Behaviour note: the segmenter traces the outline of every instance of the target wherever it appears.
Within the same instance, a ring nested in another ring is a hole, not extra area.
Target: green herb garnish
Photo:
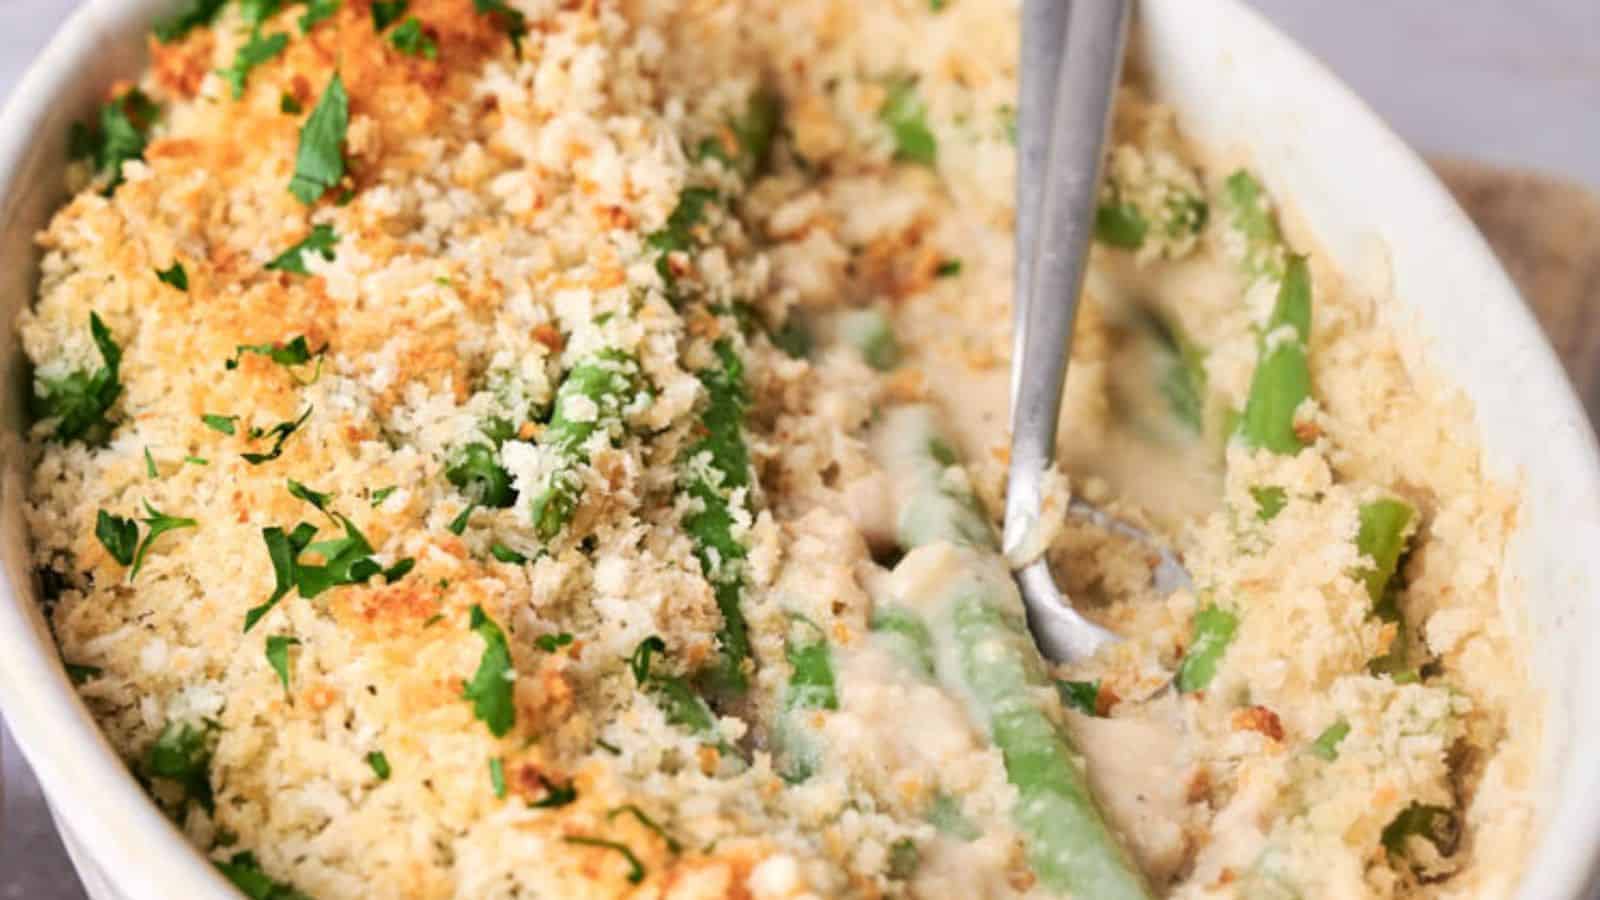
[[[385,754],[381,751],[373,751],[366,755],[366,760],[378,779],[387,781],[393,772]]]
[[[142,540],[137,540],[138,529],[134,519],[111,515],[102,509],[98,512],[95,534],[101,543],[115,560],[125,566],[132,565],[128,576],[129,582],[134,579],[141,568],[150,545],[163,533],[173,530],[197,527],[197,522],[193,519],[169,516],[154,509],[148,501],[143,501],[148,516],[142,520],[148,528]]]
[[[374,30],[380,32],[386,29],[403,15],[407,5],[406,0],[378,0],[371,5],[371,12]]]
[[[214,414],[203,414],[200,419],[209,429],[228,435],[235,435],[238,416],[225,416]]]
[[[522,12],[510,6],[503,0],[474,0],[474,7],[478,13],[490,16],[498,23],[501,30],[507,34],[512,43],[515,55],[520,59],[522,54],[521,42],[528,30],[526,19]]]
[[[503,737],[514,725],[516,712],[513,694],[515,671],[505,635],[497,624],[487,616],[481,606],[473,605],[469,626],[483,641],[485,645],[478,668],[471,681],[463,683],[463,697],[473,702],[475,717],[484,722],[494,736]]]
[[[290,478],[287,482],[288,492],[293,496],[309,503],[316,507],[319,511],[328,512],[327,505],[331,500],[332,494],[314,490]]]
[[[341,0],[305,0],[306,12],[299,18],[298,24],[302,34],[308,34],[317,24],[330,18],[337,13],[341,5]]]
[[[627,879],[630,883],[637,884],[643,881],[646,871],[643,865],[627,845],[617,842],[599,838],[580,835],[566,835],[563,839],[566,843],[611,850],[622,855],[628,863],[629,869]]]
[[[421,22],[413,16],[408,18],[389,35],[388,42],[399,51],[407,55],[433,60],[437,57],[437,44],[424,30]]]
[[[1339,745],[1348,734],[1351,729],[1347,721],[1340,719],[1323,731],[1313,742],[1310,747],[1310,752],[1322,759],[1330,762],[1337,759]]]
[[[645,813],[636,804],[627,804],[610,810],[607,814],[607,821],[611,821],[619,815],[625,814],[630,815],[646,828],[661,837],[671,852],[678,853],[682,851],[682,845],[651,817]]]
[[[398,489],[398,485],[391,485],[374,491],[371,495],[370,504],[374,508],[381,505],[381,504]]]
[[[917,91],[916,81],[910,77],[893,82],[888,88],[887,98],[879,111],[879,120],[889,127],[894,139],[896,159],[904,161],[933,167],[937,158],[937,141],[926,122],[926,108]]]
[[[93,446],[104,444],[115,426],[106,415],[123,389],[119,377],[121,351],[96,313],[90,313],[90,333],[102,358],[103,365],[92,373],[81,369],[57,378],[36,376],[30,404],[33,416],[39,420],[57,419],[53,439],[63,442],[80,439]]]
[[[1091,717],[1099,716],[1098,701],[1101,685],[1100,681],[1071,681],[1058,679],[1055,683],[1062,702],[1069,708]]]
[[[289,648],[301,644],[297,638],[281,635],[274,635],[267,638],[265,645],[265,655],[269,663],[277,675],[287,694],[291,690],[289,663]]]
[[[469,523],[471,515],[476,509],[478,505],[476,502],[469,502],[453,520],[451,521],[447,527],[452,534],[459,536],[463,534]]]
[[[183,293],[188,291],[189,283],[185,268],[181,263],[175,260],[169,268],[164,270],[156,270],[158,280],[172,286]]]
[[[510,474],[499,462],[493,448],[488,444],[476,442],[462,448],[453,459],[445,473],[448,481],[462,491],[469,499],[492,508],[504,508],[512,505],[516,498]]]
[[[153,479],[161,477],[159,471],[148,447],[146,447],[143,452],[147,476]]]
[[[250,900],[312,900],[309,896],[287,883],[273,879],[263,871],[252,852],[243,851],[232,856],[228,862],[215,862],[217,869]]]
[[[287,533],[280,527],[272,526],[263,529],[263,537],[275,574],[275,589],[269,600],[247,612],[243,630],[248,631],[293,588],[304,598],[310,599],[334,586],[364,583],[379,574],[390,584],[404,577],[414,566],[414,559],[406,558],[385,569],[370,557],[374,550],[364,536],[349,519],[337,513],[329,514],[344,527],[344,537],[313,543],[317,531],[316,526],[303,522]],[[299,562],[299,556],[306,551],[314,552],[325,560],[322,565],[309,565]]]
[[[158,41],[162,43],[169,43],[183,36],[194,28],[211,24],[226,4],[226,0],[190,0],[187,4],[170,16],[155,23],[152,30]]]
[[[565,632],[541,635],[534,640],[535,646],[546,652],[554,652],[560,648],[572,644],[574,639],[572,634]]]
[[[345,167],[342,150],[349,122],[349,101],[340,75],[336,72],[301,130],[295,170],[289,189],[303,204],[311,205],[344,177]]]
[[[266,264],[266,270],[281,271],[303,275],[311,274],[305,265],[304,253],[318,253],[325,261],[333,261],[336,256],[334,248],[340,240],[331,225],[322,224],[315,226],[307,237],[292,246]]]
[[[151,99],[138,89],[132,89],[100,107],[96,125],[92,127],[78,123],[73,126],[68,139],[72,157],[88,159],[93,165],[96,176],[107,179],[104,192],[108,197],[123,181],[122,166],[125,161],[141,159],[148,143],[149,131],[158,117],[159,109]]]
[[[494,543],[490,549],[491,555],[497,560],[504,563],[520,565],[527,563],[527,557],[505,545],[500,543]]]
[[[296,432],[312,413],[313,409],[309,405],[297,420],[281,422],[267,429],[252,428],[248,436],[253,440],[271,436],[274,440],[272,449],[266,453],[242,453],[241,456],[248,462],[255,465],[278,459],[281,455],[284,444],[290,436]]]
[[[536,778],[546,791],[545,795],[538,800],[528,804],[530,808],[554,808],[569,805],[577,799],[577,793],[574,784],[570,781],[563,785],[554,782],[548,779],[542,774],[537,774]]]
[[[249,40],[239,47],[230,67],[218,72],[231,87],[233,99],[237,100],[243,97],[249,74],[256,67],[274,58],[287,47],[288,35],[281,32],[263,36],[259,31],[252,31]]]
[[[209,723],[199,726],[182,721],[172,721],[167,724],[145,754],[144,767],[147,776],[169,779],[182,785],[187,799],[195,799],[209,814],[213,809],[213,795],[208,773],[211,756],[211,737],[216,728]]]
[[[103,669],[96,666],[63,662],[64,668],[71,682],[75,685],[81,686],[89,681],[99,678],[103,676]]]

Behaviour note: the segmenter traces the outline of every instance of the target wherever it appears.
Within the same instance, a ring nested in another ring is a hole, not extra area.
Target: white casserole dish
[[[1600,851],[1600,658],[1587,645],[1600,626],[1600,466],[1590,428],[1550,349],[1487,247],[1430,172],[1369,111],[1318,64],[1234,0],[1145,0],[1140,7],[1136,36],[1157,95],[1177,106],[1183,128],[1203,146],[1248,155],[1275,193],[1287,199],[1357,291],[1398,298],[1390,319],[1425,336],[1427,362],[1464,390],[1473,403],[1488,471],[1524,490],[1523,516],[1503,581],[1503,602],[1525,605],[1533,669],[1547,713],[1541,769],[1539,834],[1517,896],[1530,900],[1586,897]],[[0,405],[0,706],[46,791],[79,870],[93,897],[144,900],[237,896],[150,802],[102,737],[66,678],[38,609],[22,517],[27,457],[22,444],[28,376],[10,323],[33,295],[38,261],[32,238],[63,200],[67,126],[90,112],[111,82],[139,72],[150,21],[177,4],[172,0],[89,0],[66,24],[16,89],[0,120],[0,319],[7,323],[0,351],[6,385]]]

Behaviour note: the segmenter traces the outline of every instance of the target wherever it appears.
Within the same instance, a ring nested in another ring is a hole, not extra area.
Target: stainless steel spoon
[[[1102,161],[1125,49],[1130,11],[1130,0],[1024,0],[1018,124],[1017,257],[1012,374],[1012,439],[1004,523],[1004,543],[1008,552],[1025,544],[1041,518],[1043,477],[1054,461],[1059,415],[1076,311],[1091,242]],[[1119,637],[1076,612],[1058,587],[1042,555],[1015,572],[1031,631],[1044,657],[1056,662],[1082,660]],[[1156,573],[1158,588],[1187,584],[1187,574],[1173,553],[1142,530],[1074,498],[1068,512],[1147,546],[1160,560]]]

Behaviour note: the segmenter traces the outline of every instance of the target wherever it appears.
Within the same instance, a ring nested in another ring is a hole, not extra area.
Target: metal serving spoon
[[[1025,544],[1041,518],[1043,474],[1053,465],[1060,409],[1076,312],[1093,232],[1099,178],[1127,37],[1131,0],[1025,0],[1022,17],[1022,59],[1018,116],[1017,258],[1012,371],[1012,439],[1004,522],[1004,544],[1008,552]],[[1031,631],[1042,654],[1053,662],[1082,660],[1119,637],[1076,612],[1057,586],[1042,554],[1015,572]],[[1155,580],[1163,591],[1188,583],[1188,576],[1177,556],[1148,533],[1074,497],[1068,512],[1142,544],[1159,557]]]

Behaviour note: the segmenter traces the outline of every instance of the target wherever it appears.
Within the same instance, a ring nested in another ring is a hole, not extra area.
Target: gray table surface
[[[1252,0],[1258,9],[1317,53],[1409,141],[1425,151],[1553,172],[1600,189],[1600,3],[1595,0],[1370,0]],[[84,896],[46,814],[39,790],[8,736],[3,736],[5,792],[0,814],[0,900],[81,900]],[[7,95],[42,45],[77,4],[74,0],[0,0],[0,95]]]

